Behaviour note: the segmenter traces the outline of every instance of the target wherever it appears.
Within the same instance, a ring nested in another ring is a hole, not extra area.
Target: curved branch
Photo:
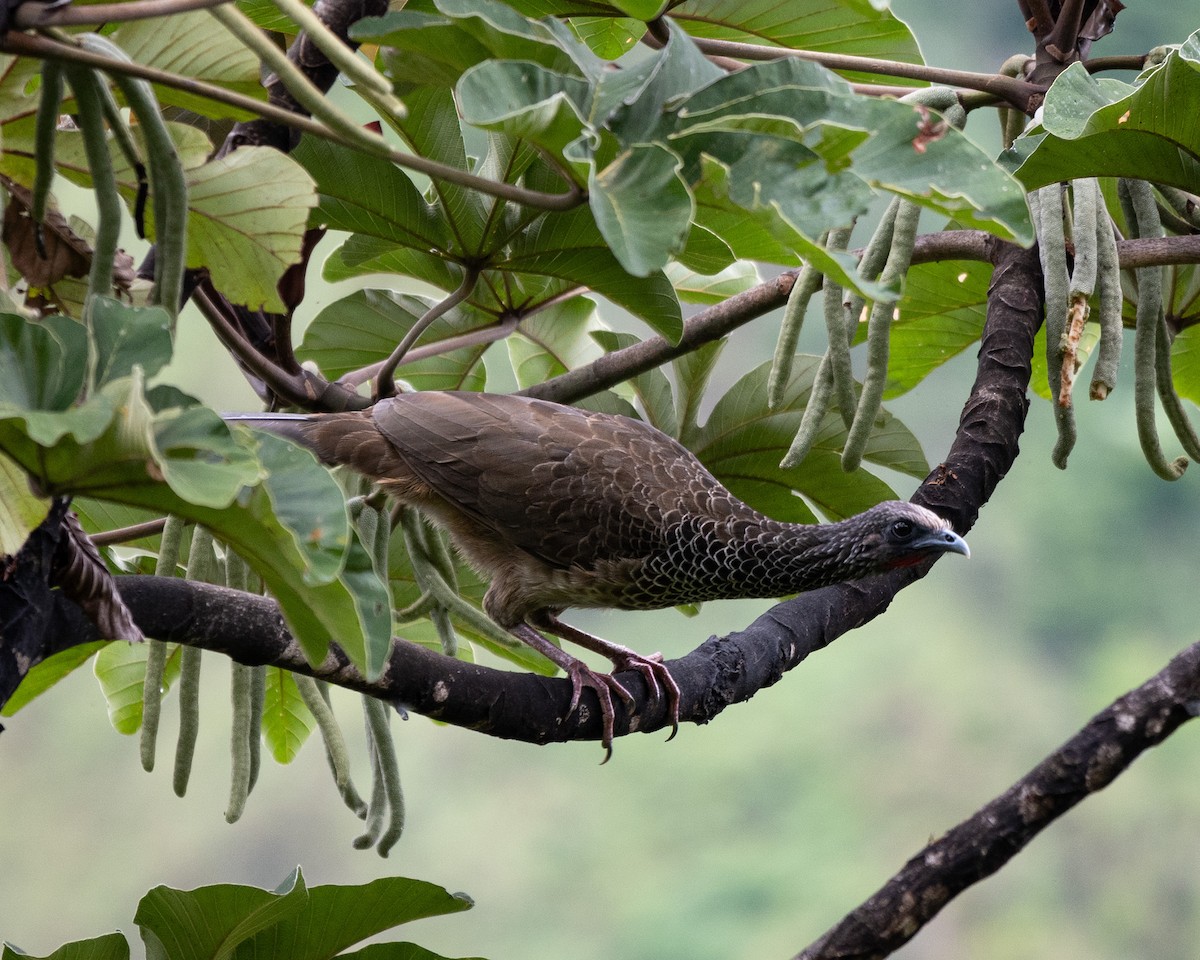
[[[808,50],[800,50],[741,42],[702,38],[693,36],[692,40],[700,51],[706,55],[760,61],[794,58],[815,62],[832,70],[852,71],[877,75],[929,81],[933,83],[981,91],[1001,98],[1022,110],[1026,110],[1032,97],[1044,95],[1044,88],[1020,79],[1000,75],[948,69],[875,58]]]
[[[797,956],[794,960],[843,960],[850,957],[884,957],[905,944],[961,891],[998,871],[1047,826],[1090,795],[1108,785],[1145,750],[1157,745],[1184,723],[1196,716],[1200,697],[1200,646],[1198,642],[1177,655],[1161,672],[1093,717],[1079,732],[998,797],[919,852],[878,891]]]
[[[399,344],[385,360],[376,377],[375,397],[379,399],[395,395],[394,377],[396,369],[423,332],[438,319],[469,297],[475,288],[479,275],[479,270],[474,267],[466,267],[458,288],[440,301],[430,307],[413,325],[402,338]]]

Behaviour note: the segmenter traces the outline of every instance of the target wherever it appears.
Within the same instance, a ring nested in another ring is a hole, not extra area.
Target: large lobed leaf
[[[846,430],[839,412],[832,410],[823,418],[814,447],[800,467],[785,471],[778,465],[790,446],[806,406],[819,361],[817,357],[797,356],[779,408],[768,409],[765,398],[770,364],[764,364],[745,374],[720,398],[704,425],[684,425],[682,439],[727,487],[751,505],[777,519],[808,523],[816,519],[808,503],[815,505],[829,519],[844,519],[896,495],[887,483],[863,468],[847,474],[840,465]],[[874,423],[863,461],[919,478],[929,473],[918,439],[891,414],[884,410]]]
[[[156,960],[212,960],[219,957],[232,958],[287,957],[291,960],[317,960],[334,956],[362,940],[413,920],[468,910],[473,902],[463,894],[452,894],[432,883],[400,877],[385,877],[360,885],[325,885],[308,888],[298,867],[274,892],[244,885],[219,884],[186,891],[159,886],[146,893],[134,914],[147,948],[147,956]]]
[[[1191,109],[1163,109],[1165,103],[1191,104],[1200,99],[1200,30],[1132,85],[1090,76],[1080,63],[1061,73],[1047,93],[1041,128],[1033,128],[1002,158],[1029,190],[1054,182],[1084,177],[1123,176],[1144,179],[1192,191],[1200,190],[1200,128]]]
[[[653,282],[676,257],[694,269],[720,270],[738,257],[790,264],[811,259],[842,284],[876,296],[879,291],[856,280],[850,260],[826,255],[815,240],[829,226],[852,221],[881,193],[899,194],[961,222],[1025,243],[1032,239],[1021,187],[953,127],[930,139],[921,113],[910,105],[858,96],[846,82],[817,65],[794,59],[755,64],[728,76],[699,54],[686,32],[766,44],[844,50],[919,62],[919,53],[905,25],[864,0],[833,0],[793,9],[762,1],[746,4],[701,0],[671,7],[670,40],[661,51],[622,59],[619,69],[608,69],[580,39],[582,26],[593,32],[604,14],[623,17],[622,36],[631,32],[629,4],[516,3],[526,17],[581,16],[573,32],[551,18],[532,22],[501,3],[483,7],[460,0],[435,0],[358,24],[354,36],[388,45],[398,52],[385,61],[394,81],[435,112],[430,128],[406,119],[397,125],[414,148],[460,166],[468,154],[444,88],[452,84],[461,119],[506,141],[513,156],[531,145],[553,160],[553,167],[588,188],[589,210],[525,217],[503,246],[481,234],[479,204],[458,188],[439,187],[425,199],[441,203],[440,215],[471,247],[450,252],[450,260],[482,262],[508,275],[532,272],[590,286],[671,337],[677,310],[649,286],[637,297],[637,277]],[[448,288],[454,275],[428,246],[354,225],[358,232],[329,263],[332,276],[388,267]],[[521,172],[500,166],[488,173],[512,183]],[[424,236],[415,213],[407,226],[414,237]],[[542,188],[562,191],[562,182],[550,178]]]
[[[234,437],[215,413],[197,406],[155,409],[147,402],[141,366],[132,365],[127,347],[135,333],[147,343],[146,360],[155,359],[153,341],[137,331],[157,328],[154,311],[139,311],[100,301],[101,331],[90,349],[81,327],[66,319],[40,325],[12,315],[0,315],[0,354],[14,359],[0,385],[0,449],[47,493],[82,495],[183,517],[205,525],[251,563],[278,599],[287,622],[311,658],[319,661],[332,637],[369,674],[380,670],[390,641],[390,609],[385,587],[371,571],[369,557],[352,533],[342,491],[310,453],[274,436]],[[81,404],[69,403],[81,391],[88,370],[93,390]]]

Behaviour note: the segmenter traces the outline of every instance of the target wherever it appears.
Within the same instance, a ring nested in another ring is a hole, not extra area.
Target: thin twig
[[[313,398],[313,392],[309,387],[309,375],[289,373],[259,352],[226,318],[220,306],[202,283],[193,292],[192,299],[208,321],[214,332],[229,352],[282,399],[297,405],[310,403]]]
[[[165,517],[98,533],[89,535],[93,543],[99,546],[118,544],[161,534],[166,522]]]
[[[1146,55],[1114,55],[1110,56],[1092,58],[1082,61],[1084,68],[1091,74],[1105,71],[1122,70],[1140,72],[1144,67],[1147,59]]]
[[[47,4],[34,0],[17,6],[13,16],[13,27],[22,30],[56,26],[97,25],[163,17],[212,7],[230,0],[131,0],[131,2],[98,4],[80,6],[76,5],[47,10]]]
[[[515,313],[505,313],[495,323],[418,347],[414,347],[405,354],[407,362],[412,363],[431,357],[444,355],[462,349],[479,346],[485,346],[503,339],[516,329],[522,317]],[[338,378],[338,383],[353,388],[375,379],[387,361],[383,360],[347,373]]]
[[[476,285],[480,271],[473,267],[466,267],[459,287],[445,298],[432,306],[410,328],[392,353],[383,364],[378,373],[376,380],[375,396],[378,400],[395,394],[394,374],[397,368],[417,339],[432,323],[469,297]]]
[[[874,58],[767,46],[749,43],[693,37],[693,41],[699,50],[707,55],[717,55],[759,61],[770,61],[792,57],[818,63],[830,69],[862,72],[887,76],[930,81],[934,83],[977,90],[998,96],[1024,110],[1031,96],[1044,94],[1041,87],[1019,79],[992,74],[955,70]]]

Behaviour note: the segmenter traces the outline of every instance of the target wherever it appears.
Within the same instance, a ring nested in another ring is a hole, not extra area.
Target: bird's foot
[[[593,689],[597,696],[601,713],[602,729],[601,745],[605,751],[605,757],[601,764],[608,762],[612,755],[612,744],[615,734],[615,707],[613,699],[614,692],[622,701],[628,711],[632,708],[634,701],[632,694],[611,675],[595,671],[578,659],[564,667],[572,685],[572,696],[567,713],[568,716],[578,708],[582,691],[586,688]]]
[[[633,670],[641,675],[647,687],[648,705],[656,709],[665,695],[667,700],[667,713],[671,728],[670,740],[677,734],[680,718],[680,689],[663,662],[662,653],[643,655],[631,649],[595,636],[563,622],[550,612],[543,612],[537,621],[540,626],[563,638],[602,655],[614,664],[614,673],[623,670]]]
[[[668,738],[668,742],[675,737],[678,732],[680,717],[680,690],[676,682],[663,662],[663,656],[660,652],[644,655],[621,647],[620,651],[609,654],[614,666],[614,673],[623,670],[634,670],[642,676],[647,687],[650,705],[656,708],[662,700],[665,691],[668,715],[671,725],[671,732]]]

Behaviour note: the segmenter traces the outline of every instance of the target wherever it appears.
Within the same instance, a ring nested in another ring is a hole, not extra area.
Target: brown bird
[[[946,521],[923,507],[900,501],[885,502],[845,521],[823,525],[786,524],[766,517],[736,498],[683,445],[645,422],[518,396],[461,392],[421,392],[392,397],[362,411],[311,415],[263,414],[230,417],[298,441],[329,464],[345,464],[375,479],[400,501],[419,508],[445,528],[468,561],[491,582],[483,602],[486,612],[500,625],[563,669],[573,682],[572,712],[585,686],[596,690],[602,714],[603,744],[610,751],[615,717],[613,694],[631,706],[632,694],[611,675],[598,673],[547,639],[543,631],[604,655],[619,670],[632,669],[644,676],[652,701],[666,694],[673,727],[679,720],[679,690],[658,653],[644,656],[561,622],[558,615],[567,607],[651,609],[716,599],[777,597],[875,574],[948,551],[970,556],[967,546]]]

